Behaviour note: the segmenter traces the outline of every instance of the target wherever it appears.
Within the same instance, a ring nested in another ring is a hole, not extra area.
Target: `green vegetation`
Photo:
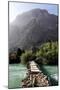
[[[22,51],[19,47],[17,50],[18,51],[14,51],[10,53],[9,54],[9,64],[13,64],[20,63],[21,60],[20,59],[21,53],[22,55]]]
[[[39,48],[33,47],[33,49],[27,50],[25,50],[25,51],[18,48],[16,56],[14,53],[10,55],[10,61],[13,63],[12,61],[14,60],[15,63],[15,61],[18,62],[16,61],[23,63],[23,64],[27,64],[29,60],[30,61],[33,60],[37,62],[39,64],[45,64],[54,65],[58,65],[58,42],[54,42],[50,41],[50,42],[45,43],[40,46]],[[14,54],[14,55],[13,56],[13,54]]]
[[[46,43],[42,45],[41,46],[38,52],[36,52],[36,57],[40,57],[44,58],[43,63],[44,64],[52,64],[50,65],[55,64],[53,65],[58,64],[58,43],[56,42],[49,42],[47,43]]]
[[[22,54],[21,57],[21,63],[25,64],[29,63],[27,62],[35,59],[35,55],[33,54],[32,50],[27,50],[29,51],[24,51],[26,52]]]

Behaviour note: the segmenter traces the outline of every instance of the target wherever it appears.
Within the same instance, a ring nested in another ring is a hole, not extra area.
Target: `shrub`
[[[36,57],[42,57],[46,59],[45,62],[45,63],[50,64],[58,64],[58,43],[56,42],[49,42],[47,43],[46,43],[42,45],[41,46],[38,52],[36,52]],[[42,62],[42,61],[41,60],[41,62]]]
[[[35,57],[36,56],[32,53],[31,49],[30,51],[24,51],[26,52],[22,54],[21,57],[21,63],[25,64],[29,63],[27,62],[30,61],[34,59]]]

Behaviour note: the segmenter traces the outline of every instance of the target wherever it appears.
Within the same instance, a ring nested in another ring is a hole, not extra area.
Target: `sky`
[[[11,22],[15,19],[17,15],[22,14],[22,13],[30,10],[33,9],[37,8],[49,10],[47,11],[52,14],[58,15],[58,5],[56,4],[44,4],[38,3],[40,4],[36,3],[28,3],[14,2],[9,2],[9,22]]]

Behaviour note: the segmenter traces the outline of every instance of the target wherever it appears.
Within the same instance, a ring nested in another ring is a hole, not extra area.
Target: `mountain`
[[[14,49],[12,48],[18,47],[22,49],[27,49],[32,47],[33,46],[38,46],[45,42],[52,40],[53,41],[57,41],[58,39],[58,16],[48,13],[48,12],[47,10],[37,9],[32,9],[32,10],[25,12],[24,13],[17,16],[15,20],[11,23],[9,25],[9,49]]]

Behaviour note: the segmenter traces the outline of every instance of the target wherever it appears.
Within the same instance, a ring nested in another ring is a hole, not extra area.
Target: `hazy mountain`
[[[22,14],[17,16],[15,20],[9,25],[9,48],[13,48],[18,47],[23,48],[27,49],[25,48],[29,48],[33,45],[36,46],[41,45],[41,44],[50,40],[56,41],[57,39],[58,41],[58,16],[51,14],[48,13],[48,11],[39,9],[35,9],[31,10]]]

